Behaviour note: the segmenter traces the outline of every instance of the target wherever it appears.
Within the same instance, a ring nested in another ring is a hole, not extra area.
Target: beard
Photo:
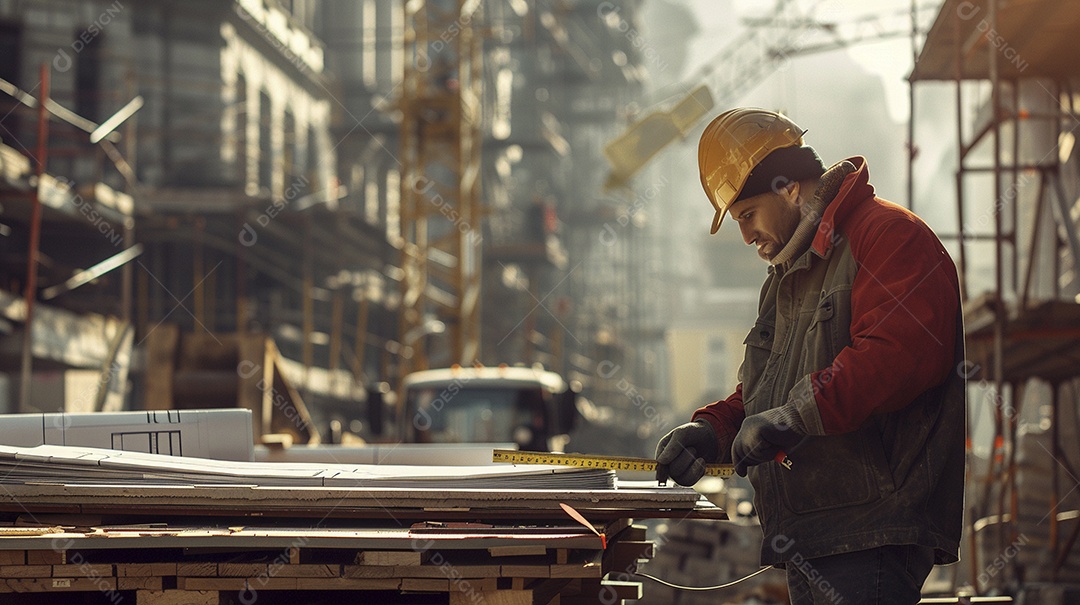
[[[783,248],[783,246],[775,242],[768,242],[757,248],[757,253],[761,259],[769,263]]]

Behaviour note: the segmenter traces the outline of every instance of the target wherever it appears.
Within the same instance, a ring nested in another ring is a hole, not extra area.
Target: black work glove
[[[715,463],[719,456],[720,448],[715,431],[707,421],[699,420],[676,427],[659,441],[656,450],[657,463],[656,476],[658,482],[664,483],[669,476],[679,484],[685,486],[693,486],[704,474],[706,464]]]
[[[784,406],[746,417],[732,445],[732,457],[735,467],[735,472],[740,476],[746,477],[748,468],[770,461],[782,450],[788,453],[799,445],[805,437],[805,430],[800,419],[794,409]]]

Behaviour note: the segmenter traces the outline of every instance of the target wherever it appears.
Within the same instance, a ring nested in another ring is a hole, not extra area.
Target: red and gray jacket
[[[963,510],[964,476],[965,398],[963,330],[957,273],[951,259],[929,226],[908,210],[875,196],[864,158],[848,159],[854,166],[825,210],[810,248],[783,270],[771,267],[761,293],[757,321],[745,340],[745,356],[735,393],[697,411],[693,418],[709,421],[720,434],[733,432],[745,416],[782,406],[792,406],[810,435],[792,456],[796,466],[789,471],[771,462],[750,468],[749,477],[755,489],[755,504],[763,529],[762,564],[782,564],[798,555],[806,559],[893,544],[916,544],[935,548],[937,564],[957,562]]]

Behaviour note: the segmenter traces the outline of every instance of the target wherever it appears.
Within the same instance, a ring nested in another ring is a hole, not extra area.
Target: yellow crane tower
[[[480,175],[481,165],[482,40],[476,23],[481,17],[481,0],[405,0],[404,71],[399,104],[401,111],[401,222],[402,228],[400,341],[405,347],[400,375],[427,368],[430,356],[424,336],[446,329],[449,342],[432,342],[432,351],[446,357],[445,362],[471,365],[479,356],[480,335],[481,233]]]

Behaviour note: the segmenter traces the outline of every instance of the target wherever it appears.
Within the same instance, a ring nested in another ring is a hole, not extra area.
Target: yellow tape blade
[[[555,465],[613,470],[652,472],[656,469],[656,461],[652,459],[631,457],[555,453],[549,452],[535,452],[499,449],[494,449],[492,460],[496,462],[530,465]],[[732,465],[709,464],[706,468],[706,475],[724,477],[729,477],[734,474]]]

